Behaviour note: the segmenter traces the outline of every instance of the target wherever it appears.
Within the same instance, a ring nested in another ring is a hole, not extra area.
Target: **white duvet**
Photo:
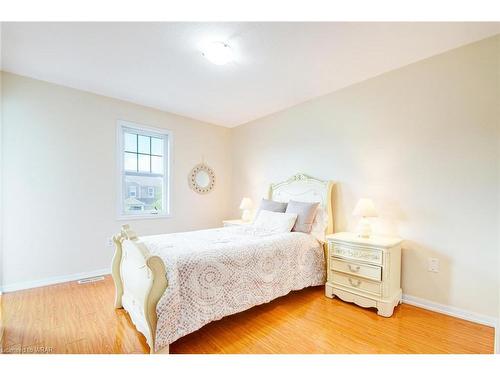
[[[323,284],[325,279],[325,265],[322,247],[316,238],[308,234],[297,232],[274,234],[248,226],[240,226],[190,232],[140,237],[152,254],[160,256],[166,265],[168,286],[157,306],[158,320],[155,343],[155,350],[159,350],[181,337],[199,329],[207,323],[270,301],[291,291]]]

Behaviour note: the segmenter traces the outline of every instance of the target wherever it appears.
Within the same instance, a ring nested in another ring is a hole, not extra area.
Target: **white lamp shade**
[[[376,217],[379,215],[378,214],[371,199],[361,198],[358,202],[353,212],[353,216],[364,217]]]
[[[241,202],[239,208],[243,210],[248,210],[252,209],[252,200],[250,198],[246,197],[244,197]]]

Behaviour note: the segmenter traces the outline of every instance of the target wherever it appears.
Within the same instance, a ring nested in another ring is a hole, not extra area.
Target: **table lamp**
[[[371,228],[371,224],[369,218],[378,216],[377,212],[371,199],[362,198],[358,202],[353,212],[353,216],[360,217],[357,229],[358,237],[365,238],[369,238],[372,232]]]
[[[252,201],[249,197],[244,197],[241,202],[239,207],[242,211],[243,209],[242,217],[242,221],[246,222],[250,221],[252,217],[251,213],[252,205]]]

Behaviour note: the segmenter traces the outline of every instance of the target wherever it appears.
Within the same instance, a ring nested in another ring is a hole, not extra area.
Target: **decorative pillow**
[[[292,231],[300,232],[309,233],[311,232],[312,226],[319,204],[320,203],[299,202],[291,200],[288,203],[285,213],[290,213],[297,214],[297,219],[293,228]]]
[[[290,232],[294,225],[297,218],[297,214],[275,212],[264,210],[260,210],[253,224],[256,228],[265,230],[274,233],[281,233]]]
[[[317,240],[321,242],[325,242],[325,232],[327,228],[328,224],[328,215],[326,210],[322,207],[318,207],[314,221],[312,227],[310,234],[314,236]]]
[[[275,212],[279,212],[283,213],[285,212],[287,207],[287,203],[283,202],[279,202],[271,200],[266,199],[262,199],[260,204],[259,211],[261,210],[265,210]]]

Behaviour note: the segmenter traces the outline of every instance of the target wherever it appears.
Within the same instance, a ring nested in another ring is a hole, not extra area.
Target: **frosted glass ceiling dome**
[[[217,65],[224,65],[228,63],[233,60],[233,53],[230,47],[227,43],[221,42],[213,42],[208,44],[204,47],[202,51],[202,55],[208,60],[213,63]]]

